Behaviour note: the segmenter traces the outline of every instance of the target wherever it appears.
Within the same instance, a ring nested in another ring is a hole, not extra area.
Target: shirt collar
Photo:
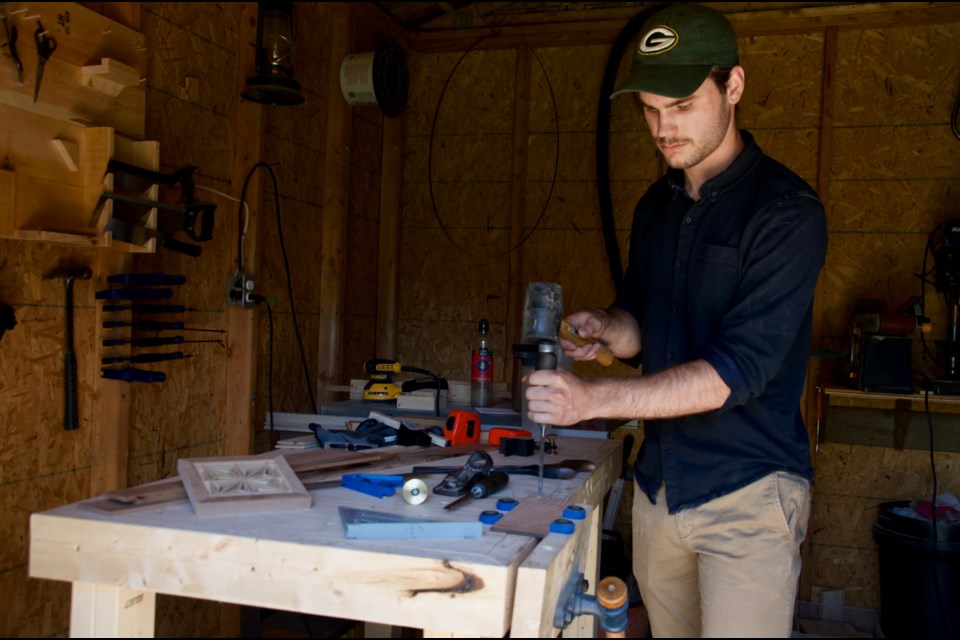
[[[743,176],[750,171],[762,154],[762,152],[749,131],[741,129],[740,134],[744,142],[744,148],[727,169],[703,184],[700,189],[701,200],[711,194],[717,194],[735,183]],[[679,169],[668,169],[667,179],[672,189],[677,192],[685,193],[685,183],[683,171]]]

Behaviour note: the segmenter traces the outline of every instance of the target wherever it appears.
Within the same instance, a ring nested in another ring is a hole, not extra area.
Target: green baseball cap
[[[736,37],[732,26],[723,13],[706,6],[694,3],[670,4],[654,14],[644,23],[637,41],[629,77],[610,95],[611,99],[625,92],[645,92],[673,98],[684,98],[696,92],[714,66],[730,67],[739,63]]]

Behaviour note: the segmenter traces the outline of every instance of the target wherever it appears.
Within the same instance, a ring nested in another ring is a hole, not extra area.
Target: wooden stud
[[[383,134],[378,257],[377,333],[376,352],[381,357],[397,358],[397,333],[399,274],[400,227],[403,180],[403,158],[405,139],[406,117],[402,114],[396,118],[383,117]]]
[[[254,451],[254,422],[253,418],[257,341],[255,308],[230,305],[227,310],[227,347],[225,421],[226,427],[224,450],[225,455],[247,455]],[[239,193],[248,172],[262,158],[265,145],[264,111],[261,105],[240,99],[237,109],[234,129],[237,139],[235,149],[232,183]],[[236,92],[239,96],[250,70],[255,67],[255,49],[246,43],[256,41],[257,2],[243,3],[240,21],[242,31],[238,37],[238,56]],[[243,268],[246,273],[255,273],[258,241],[258,205],[250,208],[243,248]],[[262,201],[262,171],[250,178],[245,196],[247,202],[258,203]],[[231,237],[230,247],[237,246],[237,224],[227,225]]]
[[[517,50],[513,129],[513,144],[511,188],[509,279],[508,300],[504,344],[505,350],[522,339],[522,317],[526,286],[523,268],[523,249],[520,245],[525,234],[524,223],[526,208],[530,106],[531,52],[527,46],[520,46]],[[508,362],[510,356],[505,353],[504,361]]]
[[[326,384],[339,384],[342,368],[342,317],[344,293],[345,246],[350,182],[350,146],[352,134],[352,110],[342,98],[339,85],[339,69],[342,59],[351,52],[356,20],[352,9],[345,8],[332,11],[330,20],[329,77],[324,175],[324,200],[320,284],[319,348],[318,359],[320,372],[317,386],[320,403],[334,401],[336,397],[325,390]]]

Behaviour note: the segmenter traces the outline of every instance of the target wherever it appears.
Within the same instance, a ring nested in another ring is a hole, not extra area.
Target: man
[[[633,565],[654,636],[790,637],[800,566],[800,546],[807,532],[812,474],[808,437],[799,409],[807,365],[814,290],[827,245],[824,209],[814,190],[787,168],[763,154],[749,133],[736,128],[736,106],[745,92],[745,71],[739,64],[734,29],[722,14],[698,4],[672,4],[652,15],[642,28],[629,77],[613,96],[636,91],[655,142],[670,170],[642,196],[635,209],[628,268],[615,303],[607,309],[587,309],[566,317],[579,334],[606,343],[622,360],[641,355],[643,376],[586,380],[564,370],[532,372],[528,378],[528,416],[536,423],[568,425],[590,418],[642,418],[645,438],[634,469],[638,486],[633,505]],[[594,359],[600,345],[580,346],[561,340],[564,351],[577,360]]]

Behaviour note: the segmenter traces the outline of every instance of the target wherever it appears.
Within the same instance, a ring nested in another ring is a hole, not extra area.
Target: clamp
[[[400,475],[366,474],[346,474],[341,477],[341,486],[354,490],[379,498],[391,496],[395,493],[397,487],[401,487],[404,482],[404,477]]]

